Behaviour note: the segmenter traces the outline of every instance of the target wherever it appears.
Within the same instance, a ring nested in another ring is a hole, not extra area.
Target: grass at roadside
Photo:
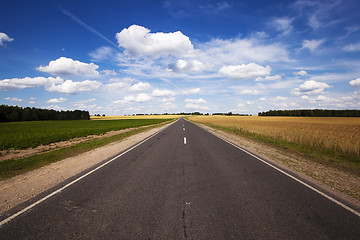
[[[135,119],[126,119],[102,121],[75,120],[71,121],[38,121],[22,122],[0,123],[0,150],[33,148],[41,145],[45,145],[56,142],[64,141],[79,137],[85,137],[91,135],[99,135],[107,132],[149,125],[157,124],[169,120],[169,118],[161,119],[143,119],[137,118]]]
[[[315,161],[332,166],[341,168],[360,176],[360,137],[358,133],[360,132],[360,118],[312,118],[280,117],[257,117],[201,116],[190,117],[189,120],[207,125],[211,127],[230,132],[254,139],[280,148],[299,152]]]
[[[0,162],[0,179],[2,180],[24,173],[41,167],[54,162],[59,161],[66,158],[75,156],[77,155],[114,142],[119,141],[127,137],[150,129],[160,125],[146,126],[148,127],[139,128],[126,132],[106,138],[102,138],[81,143],[71,146],[64,148],[59,149],[48,152],[14,160],[5,160]]]

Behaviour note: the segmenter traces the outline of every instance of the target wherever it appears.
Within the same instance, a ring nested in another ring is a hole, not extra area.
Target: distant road
[[[0,227],[0,239],[181,239],[344,239],[360,239],[360,217],[326,198],[295,180],[197,126],[181,119],[135,148],[35,206]]]

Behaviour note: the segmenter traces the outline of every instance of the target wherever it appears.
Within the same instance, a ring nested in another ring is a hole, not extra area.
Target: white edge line
[[[89,175],[103,167],[112,162],[118,158],[124,155],[135,148],[147,141],[173,124],[177,122],[178,121],[175,121],[168,126],[163,129],[160,130],[138,143],[127,150],[109,160],[101,165],[81,176],[69,183],[57,190],[51,193],[39,200],[35,202],[21,210],[7,218],[0,222],[0,227],[14,219],[18,216],[22,214],[55,195],[59,193],[67,188],[72,185]]]
[[[301,180],[290,174],[284,171],[268,162],[255,155],[239,146],[220,136],[204,129],[206,131],[226,142],[257,159],[262,162],[280,172],[291,178],[301,184],[316,192],[331,201],[347,210],[360,217],[360,213],[357,211],[337,200],[323,192],[315,188]]]

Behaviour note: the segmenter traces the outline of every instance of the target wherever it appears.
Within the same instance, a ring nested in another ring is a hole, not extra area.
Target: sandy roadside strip
[[[121,152],[170,125],[171,123],[159,127],[153,128],[147,131],[134,135],[128,137],[122,140],[84,153],[77,156],[68,158],[48,165],[32,171],[0,182],[0,214],[1,214],[18,205],[53,187],[71,177]]]

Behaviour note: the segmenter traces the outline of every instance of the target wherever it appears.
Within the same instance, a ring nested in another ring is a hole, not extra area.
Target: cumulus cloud
[[[360,78],[356,78],[358,79],[352,80],[348,83],[353,87],[360,89]]]
[[[305,76],[309,74],[304,70],[300,70],[302,71],[294,72],[293,73],[294,75],[303,76]]]
[[[190,89],[182,91],[182,94],[188,95],[191,94],[196,94],[200,92],[200,88],[192,88],[194,89]]]
[[[128,104],[134,102],[140,103],[145,102],[151,100],[151,96],[149,94],[143,93],[141,93],[136,96],[131,95],[127,96],[126,96],[121,100],[114,101],[113,103],[118,104]]]
[[[46,102],[47,103],[61,103],[66,101],[68,99],[64,98],[53,98],[55,99],[51,99]]]
[[[173,63],[169,64],[168,68],[172,71],[175,72],[179,73],[188,72],[199,72],[205,70],[205,65],[201,62],[197,60],[192,60],[188,61],[181,59],[180,59]]]
[[[146,83],[140,82],[138,83],[133,85],[128,89],[131,91],[143,91],[148,89],[152,86],[150,84],[145,82]]]
[[[101,61],[106,60],[114,56],[115,53],[113,49],[109,47],[105,46],[103,46],[89,53],[89,54],[95,62],[96,61]]]
[[[54,84],[59,84],[63,83],[64,80],[59,77],[54,78],[52,77],[47,78],[43,77],[36,77],[34,78],[27,77],[23,78],[16,78],[0,80],[0,91],[18,90],[27,88],[44,86],[46,87],[50,86]]]
[[[247,90],[242,90],[240,93],[240,94],[245,95],[260,95],[265,93],[263,91],[255,90],[257,89],[253,90],[245,89]]]
[[[38,71],[45,72],[49,73],[53,75],[58,75],[62,76],[69,75],[79,75],[94,76],[98,76],[99,74],[100,73],[96,70],[100,67],[93,63],[88,64],[69,58],[64,57],[60,57],[59,59],[52,61],[50,61],[48,66],[41,66],[37,68]]]
[[[322,94],[324,93],[324,89],[329,88],[331,88],[331,86],[327,84],[322,82],[318,82],[313,80],[305,81],[305,82],[298,87],[300,88],[294,88],[291,92],[291,94],[299,96],[300,95],[304,95],[302,94],[309,95]]]
[[[202,104],[207,103],[204,99],[200,98],[198,99],[185,99],[184,101],[188,103],[198,104]]]
[[[3,99],[10,101],[21,102],[25,101],[26,100],[14,97],[7,97]]]
[[[46,90],[52,92],[57,92],[67,94],[75,94],[81,92],[85,92],[92,91],[97,89],[102,85],[100,82],[87,80],[79,82],[75,82],[71,80],[66,80],[66,81],[60,84],[54,84],[50,86],[46,87]]]
[[[188,37],[181,33],[180,31],[167,33],[160,32],[154,33],[150,33],[150,29],[137,25],[133,25],[128,28],[125,28],[120,32],[116,34],[116,38],[120,47],[124,48],[125,53],[131,56],[136,57],[151,57],[156,58],[165,57],[171,54],[172,55],[178,57],[185,56],[193,51],[193,46],[191,42]]]
[[[116,76],[117,74],[117,72],[113,70],[102,70],[101,72],[108,76]]]
[[[174,92],[170,90],[165,90],[167,89],[163,90],[156,89],[152,92],[152,96],[157,97],[162,97],[175,96],[175,93]]]
[[[220,74],[230,78],[239,80],[255,78],[269,75],[271,71],[271,67],[269,66],[264,67],[256,64],[254,63],[248,63],[250,64],[232,65],[222,67],[219,71]]]
[[[136,80],[131,78],[126,77],[124,78],[114,78],[110,79],[110,83],[105,85],[105,89],[111,91],[115,91],[123,88],[130,87],[132,82],[133,82]]]
[[[283,77],[280,75],[274,75],[274,76],[258,77],[254,80],[257,82],[261,82],[274,81],[279,80]]]
[[[10,42],[14,40],[15,39],[11,38],[6,34],[2,32],[0,32],[0,46],[1,46],[5,47],[5,45],[6,47],[5,42]]]

